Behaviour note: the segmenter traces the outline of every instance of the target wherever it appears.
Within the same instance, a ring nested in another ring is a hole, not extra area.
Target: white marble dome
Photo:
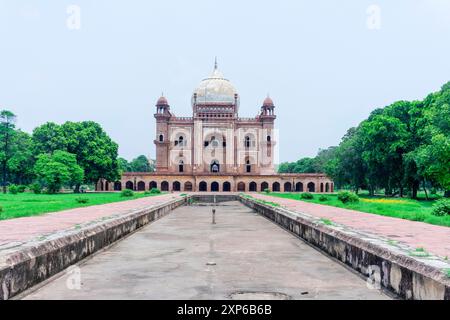
[[[228,103],[233,104],[235,101],[235,95],[237,92],[235,88],[229,80],[224,78],[223,74],[217,69],[217,62],[211,75],[207,78],[201,81],[198,87],[193,91],[197,96],[197,100],[196,100],[198,104],[219,103]]]

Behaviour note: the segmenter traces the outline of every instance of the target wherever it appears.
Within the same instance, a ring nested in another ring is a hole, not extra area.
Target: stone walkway
[[[275,202],[289,210],[296,211],[317,217],[329,219],[334,222],[340,224],[365,232],[378,235],[392,240],[405,243],[414,249],[419,247],[424,249],[429,252],[442,257],[450,257],[450,227],[439,226],[396,218],[383,216],[329,206],[282,198],[259,194],[252,194],[253,197]]]
[[[75,226],[114,215],[118,215],[127,213],[131,210],[136,210],[151,206],[155,206],[179,196],[174,194],[166,194],[166,195],[147,197],[134,200],[105,204],[73,209],[36,216],[13,219],[0,221],[0,246],[15,243],[21,243],[29,241],[43,235],[48,235],[56,232],[74,228]]]
[[[109,248],[78,264],[79,269],[74,268],[62,273],[41,287],[36,287],[21,297],[27,299],[61,299],[66,300],[89,299],[163,299],[167,300],[190,299],[287,299],[390,299],[386,295],[367,286],[366,281],[340,264],[335,262],[237,201],[222,203],[216,207],[216,224],[211,223],[211,206],[185,206],[177,208],[170,214],[143,228]]]

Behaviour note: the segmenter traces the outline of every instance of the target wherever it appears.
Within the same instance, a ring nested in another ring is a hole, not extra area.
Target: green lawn
[[[0,220],[29,216],[39,215],[45,213],[53,212],[80,207],[84,207],[108,203],[130,200],[156,195],[135,192],[133,197],[122,197],[120,193],[92,193],[76,194],[72,193],[68,194],[56,194],[52,195],[46,194],[21,193],[16,195],[10,194],[0,194],[0,206],[2,209],[0,213]],[[88,203],[79,203],[75,200],[78,198],[85,198],[89,199]]]
[[[380,215],[400,218],[415,221],[420,221],[431,224],[450,227],[450,216],[437,217],[431,214],[432,206],[435,201],[418,200],[414,200],[406,198],[388,198],[380,196],[370,197],[365,195],[361,196],[359,203],[353,204],[344,204],[338,200],[336,194],[326,195],[328,200],[323,202],[319,200],[320,194],[314,194],[314,199],[309,200],[301,199],[300,197],[300,193],[268,193],[272,196],[297,200],[350,209]]]

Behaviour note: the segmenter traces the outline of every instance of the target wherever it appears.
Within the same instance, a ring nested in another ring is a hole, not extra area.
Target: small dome
[[[272,99],[268,96],[268,98],[267,96],[263,103],[263,107],[274,107],[274,104]]]
[[[168,105],[168,103],[167,99],[163,96],[161,96],[158,100],[156,105],[159,106],[159,105],[163,106]]]
[[[226,103],[233,104],[235,101],[235,96],[237,93],[237,91],[229,80],[224,78],[223,74],[219,71],[216,64],[214,69],[211,75],[207,78],[201,81],[198,87],[194,90],[194,94],[196,94],[197,103],[203,104],[214,103]]]

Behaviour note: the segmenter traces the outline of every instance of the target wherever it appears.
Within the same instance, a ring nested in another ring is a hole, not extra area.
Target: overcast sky
[[[163,90],[176,116],[191,116],[190,97],[200,81],[212,71],[215,56],[224,75],[234,83],[241,97],[240,116],[256,116],[268,91],[276,104],[277,126],[280,131],[280,161],[293,161],[305,156],[314,156],[319,149],[338,144],[348,128],[356,125],[374,109],[402,99],[420,99],[450,80],[450,0],[342,0],[278,1],[206,0],[175,1],[123,0],[0,0],[0,108],[10,110],[18,115],[18,126],[27,132],[47,121],[61,123],[65,121],[93,120],[99,123],[120,146],[120,155],[130,159],[140,154],[155,156],[153,141],[155,134],[154,105]]]

